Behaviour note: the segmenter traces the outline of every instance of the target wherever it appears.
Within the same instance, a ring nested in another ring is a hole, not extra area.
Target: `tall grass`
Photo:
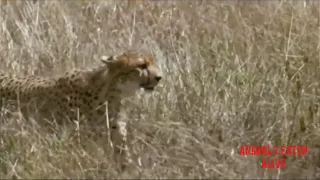
[[[100,178],[104,177],[143,178],[276,178],[320,178],[320,133],[319,112],[320,88],[319,27],[320,17],[319,4],[315,1],[270,1],[266,2],[250,1],[135,1],[129,4],[125,1],[42,1],[1,1],[0,22],[0,67],[1,71],[23,75],[29,74],[49,76],[67,71],[73,68],[81,68],[97,64],[99,56],[118,53],[130,49],[136,49],[150,52],[156,59],[163,73],[164,78],[154,94],[131,99],[125,104],[126,110],[125,116],[130,124],[131,151],[134,156],[134,164],[130,171],[119,176],[115,171],[115,165],[110,156],[102,150],[105,142],[104,136],[98,141],[91,139],[78,141],[69,133],[70,129],[61,126],[61,134],[48,133],[44,128],[15,116],[10,118],[2,117],[0,129],[0,178]],[[308,145],[310,150],[307,156],[299,157],[287,157],[285,169],[261,169],[261,157],[239,156],[239,145]]]

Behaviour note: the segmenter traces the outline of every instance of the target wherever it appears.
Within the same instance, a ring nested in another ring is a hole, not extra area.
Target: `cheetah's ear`
[[[101,60],[103,64],[104,63],[109,69],[118,69],[123,67],[124,66],[123,59],[119,59],[118,56],[101,56]]]
[[[114,56],[101,56],[101,58],[100,58],[102,62],[108,65],[108,64],[113,63],[114,63],[116,59],[115,58]]]

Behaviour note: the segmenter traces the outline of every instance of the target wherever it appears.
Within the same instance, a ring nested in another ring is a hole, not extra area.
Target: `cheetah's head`
[[[107,65],[110,70],[117,73],[121,79],[121,83],[124,85],[130,85],[123,88],[137,88],[143,87],[142,88],[147,91],[153,91],[156,85],[158,84],[162,77],[159,70],[156,65],[152,56],[142,54],[135,52],[129,51],[117,56],[102,56],[101,61]],[[128,89],[133,90],[135,89]]]

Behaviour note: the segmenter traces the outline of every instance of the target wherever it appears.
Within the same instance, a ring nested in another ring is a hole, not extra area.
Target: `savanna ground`
[[[48,76],[70,70],[75,67],[85,67],[98,63],[98,56],[114,54],[133,48],[147,51],[156,57],[165,77],[153,95],[130,99],[126,107],[126,116],[131,125],[131,150],[136,160],[131,170],[119,176],[115,173],[114,162],[102,150],[104,139],[97,141],[81,137],[73,138],[66,127],[60,127],[59,133],[49,133],[35,123],[27,122],[17,116],[10,118],[2,117],[0,128],[0,178],[93,178],[112,177],[135,178],[310,178],[320,176],[320,131],[319,114],[320,92],[320,49],[319,3],[299,1],[294,2],[276,1],[263,2],[251,1],[148,1],[129,4],[125,1],[67,1],[41,0],[8,2],[2,1],[0,14],[0,55],[1,71],[23,75],[28,74]],[[304,157],[287,157],[285,169],[261,169],[261,157],[239,156],[239,145],[297,145],[309,145],[310,152]]]

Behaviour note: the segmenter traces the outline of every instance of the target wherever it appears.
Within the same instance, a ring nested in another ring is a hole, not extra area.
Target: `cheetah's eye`
[[[138,66],[140,67],[138,68],[145,69],[147,68],[147,64],[142,64]]]

